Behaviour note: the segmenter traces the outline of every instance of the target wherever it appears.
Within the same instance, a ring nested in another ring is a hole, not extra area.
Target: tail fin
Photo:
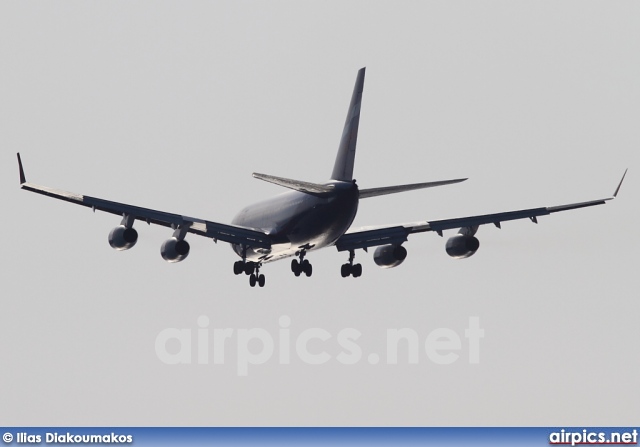
[[[360,109],[366,68],[361,68],[358,73],[342,136],[341,139],[331,179],[342,181],[351,181],[353,177],[354,162],[355,156],[360,114]]]

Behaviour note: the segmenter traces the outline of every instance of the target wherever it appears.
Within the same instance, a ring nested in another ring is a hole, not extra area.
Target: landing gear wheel
[[[352,276],[355,278],[360,277],[362,274],[362,265],[360,264],[356,264],[351,267],[352,272]]]
[[[257,279],[259,287],[264,287],[265,283],[265,276],[262,274],[260,274]]]
[[[344,278],[349,277],[351,273],[352,267],[350,264],[346,263],[341,266],[341,276]]]
[[[244,272],[244,263],[241,261],[236,261],[233,266],[233,270],[235,275],[238,275]]]
[[[308,260],[304,260],[301,264],[300,266],[301,270],[305,273],[307,277],[310,277],[312,274],[312,266]]]
[[[298,277],[299,277],[303,270],[302,264],[297,261],[299,260],[293,259],[291,262],[291,269],[295,276]]]
[[[246,275],[252,275],[254,272],[256,267],[254,262],[250,261],[244,264],[244,271]]]
[[[256,275],[252,273],[250,276],[250,278],[249,282],[251,287],[255,287],[257,279],[256,280]],[[262,274],[261,276],[263,276]]]

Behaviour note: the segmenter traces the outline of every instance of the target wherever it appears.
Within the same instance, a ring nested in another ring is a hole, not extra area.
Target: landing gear
[[[361,264],[352,264],[346,263],[341,266],[341,276],[344,278],[348,276],[352,276],[355,278],[360,277],[362,273],[362,268]]]
[[[235,262],[233,266],[233,271],[235,275],[239,275],[243,273],[249,276],[249,283],[251,287],[255,287],[256,283],[260,287],[264,287],[265,283],[265,276],[259,273],[259,270],[262,264],[260,262],[248,261],[246,259],[246,247],[244,247],[243,254],[243,260]]]
[[[256,283],[257,283],[259,287],[264,287],[266,279],[264,274],[260,274],[259,271],[259,267],[260,266],[256,267],[256,273],[251,273],[250,276],[249,280],[250,284],[251,287],[255,287]]]
[[[247,275],[253,274],[256,269],[258,264],[252,261],[236,261],[233,266],[234,275],[238,275],[244,273]]]
[[[355,255],[354,250],[350,250],[349,262],[342,265],[341,268],[341,276],[344,278],[348,276],[352,276],[355,278],[360,277],[362,273],[362,268],[361,264],[353,264],[354,258],[355,260]]]
[[[265,278],[264,274],[253,274],[253,272],[250,276],[250,285],[251,287],[255,287],[256,283],[257,283],[259,287],[264,287],[265,283]]]
[[[306,251],[302,250],[296,254],[298,254],[301,260],[293,259],[291,262],[291,270],[297,278],[300,274],[304,272],[307,277],[312,276],[313,269],[311,264],[308,260],[304,259],[305,252]]]

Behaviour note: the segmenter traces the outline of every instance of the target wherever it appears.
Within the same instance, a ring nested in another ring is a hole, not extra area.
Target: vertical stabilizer
[[[341,139],[331,178],[334,180],[345,181],[351,181],[353,178],[353,173],[359,122],[362,96],[366,68],[361,68],[358,73],[342,136]]]

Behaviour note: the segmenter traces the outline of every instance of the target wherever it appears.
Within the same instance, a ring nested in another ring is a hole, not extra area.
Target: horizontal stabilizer
[[[359,194],[360,199],[365,198],[390,194],[432,187],[440,186],[462,182],[468,179],[464,178],[462,179],[457,179],[441,181],[429,182],[385,187],[365,189],[360,189]]]
[[[325,185],[279,177],[257,173],[252,173],[253,177],[262,180],[281,186],[311,195],[322,196],[332,192],[334,187],[331,185]]]

